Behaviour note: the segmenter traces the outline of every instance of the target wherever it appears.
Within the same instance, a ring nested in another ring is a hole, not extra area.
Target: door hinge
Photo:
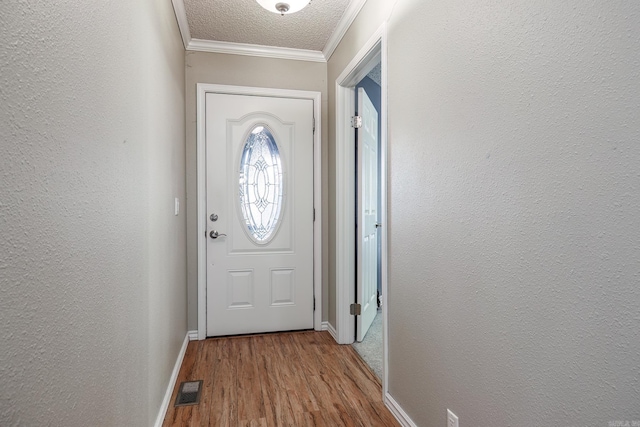
[[[360,116],[353,116],[351,119],[351,125],[352,127],[357,129],[362,127],[362,117]]]
[[[313,212],[313,220],[315,223],[316,217],[316,211],[314,207]]]
[[[313,132],[315,135],[316,127],[316,120],[314,116],[313,121]]]
[[[361,315],[361,304],[356,303],[350,305],[350,314],[358,316]]]
[[[317,310],[316,309],[316,300],[314,295],[313,302],[313,311]]]

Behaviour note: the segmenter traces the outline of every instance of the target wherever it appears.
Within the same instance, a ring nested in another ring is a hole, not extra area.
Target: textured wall
[[[640,121],[640,6],[639,2],[457,1],[399,0],[395,2],[369,0],[328,64],[330,133],[329,158],[334,159],[333,81],[382,21],[388,20],[390,177],[389,391],[419,426],[445,426],[447,408],[454,410],[463,426],[608,426],[610,421],[640,421]]]
[[[640,421],[640,2],[407,1],[398,1],[389,24],[390,206],[390,391],[420,426],[444,425],[447,406],[460,417],[460,425],[487,426],[607,426],[615,420]]]
[[[197,136],[196,119],[196,83],[204,83],[303,90],[321,92],[322,100],[322,141],[323,171],[322,175],[323,201],[323,288],[323,320],[327,320],[327,281],[328,273],[326,269],[328,216],[327,207],[327,128],[327,101],[326,63],[286,60],[245,56],[196,52],[186,52],[186,116],[187,128],[186,132],[187,156],[187,196],[188,200],[187,213],[188,299],[188,323],[190,331],[197,329],[197,215],[197,201],[196,140]]]
[[[148,3],[158,10],[145,31],[147,40],[144,61],[146,79],[150,79],[144,99],[147,116],[146,126],[148,150],[146,155],[149,205],[147,210],[148,233],[148,325],[149,415],[151,422],[155,419],[187,330],[186,243],[186,183],[184,49],[170,0],[160,2],[156,0]],[[177,196],[180,202],[179,216],[174,216],[174,200]]]
[[[185,216],[173,217],[173,195],[184,198],[184,122],[183,53],[170,2],[120,1],[97,3],[6,0],[0,7],[0,236],[0,426],[62,425],[67,426],[148,426],[155,415],[186,329],[185,274]]]

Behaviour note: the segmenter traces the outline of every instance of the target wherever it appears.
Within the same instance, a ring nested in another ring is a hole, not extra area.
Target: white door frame
[[[206,126],[205,113],[206,105],[205,101],[207,93],[215,93],[286,98],[308,99],[313,101],[314,119],[314,177],[313,181],[314,193],[313,201],[315,212],[313,253],[314,261],[313,281],[315,305],[314,318],[314,330],[321,330],[322,302],[322,242],[321,168],[321,92],[237,86],[197,83],[197,197],[198,293],[198,340],[206,339],[206,288],[207,284],[206,275],[206,222],[207,218],[206,205],[206,174],[205,143]]]
[[[355,330],[355,323],[350,313],[350,304],[355,301],[355,176],[355,134],[350,122],[355,110],[355,86],[379,61],[381,64],[381,147],[380,151],[381,165],[381,210],[380,215],[382,226],[380,230],[381,254],[381,275],[383,302],[382,308],[383,340],[383,394],[387,392],[388,330],[388,260],[387,169],[387,41],[386,24],[383,24],[369,39],[336,80],[336,243],[336,332],[338,344],[350,344],[354,342]]]

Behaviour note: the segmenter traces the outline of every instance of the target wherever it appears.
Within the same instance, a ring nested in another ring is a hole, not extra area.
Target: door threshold
[[[312,328],[310,329],[294,330],[276,331],[257,333],[252,333],[231,335],[227,335],[207,337],[206,339],[209,340],[221,339],[240,338],[255,337],[271,335],[282,334],[304,333],[311,332],[317,332]]]

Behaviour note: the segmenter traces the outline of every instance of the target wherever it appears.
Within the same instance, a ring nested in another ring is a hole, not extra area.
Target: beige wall
[[[186,291],[187,267],[186,244],[187,239],[186,218],[186,165],[185,132],[184,48],[177,26],[174,13],[170,1],[152,2],[161,12],[156,14],[146,29],[147,39],[146,54],[143,59],[147,77],[150,81],[145,92],[146,112],[147,118],[146,123],[148,150],[146,156],[147,166],[148,204],[147,217],[149,233],[148,238],[148,319],[149,420],[154,421],[168,385],[168,381],[187,331],[187,296]],[[175,197],[180,200],[180,214],[175,217],[174,204]]]
[[[184,102],[184,53],[170,1],[118,1],[98,3],[4,1],[0,6],[0,175],[0,340],[0,426],[148,426],[154,422],[186,331],[186,215],[173,216],[173,198],[185,199]]]
[[[323,184],[323,240],[324,244],[323,265],[323,320],[327,319],[327,274],[326,270],[327,248],[327,173],[327,98],[326,67],[325,63],[252,57],[247,56],[196,52],[186,52],[186,80],[187,164],[187,219],[188,241],[187,247],[188,267],[188,319],[189,329],[197,330],[197,222],[196,211],[197,207],[196,192],[197,173],[196,164],[196,83],[207,83],[314,91],[321,92],[322,100],[322,130]]]
[[[636,2],[490,2],[401,0],[393,2],[370,0],[328,64],[329,110],[329,177],[334,176],[334,86],[336,77],[383,20],[388,20],[389,170],[389,390],[392,395],[420,427],[444,425],[447,407],[460,416],[460,425],[489,426],[605,426],[615,420],[640,421],[640,309],[640,200],[637,196],[640,185],[640,120],[637,109],[640,96],[640,4]],[[330,213],[335,205],[332,189],[329,199]],[[330,301],[334,301],[334,283],[330,282]],[[336,246],[330,229],[330,252]],[[335,321],[334,307],[330,308],[329,321]]]

